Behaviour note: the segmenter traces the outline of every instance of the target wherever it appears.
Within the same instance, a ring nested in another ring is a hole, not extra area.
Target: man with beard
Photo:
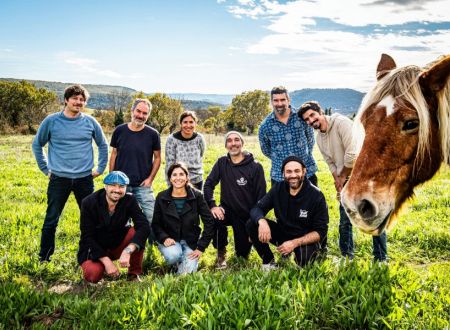
[[[152,184],[161,164],[161,146],[159,133],[153,128],[146,124],[152,108],[151,103],[146,99],[137,98],[133,103],[131,110],[131,122],[120,125],[114,130],[110,144],[112,148],[109,167],[109,171],[122,171],[129,177],[130,181],[127,191],[133,193],[138,201],[150,225],[152,221],[155,201]],[[150,245],[153,241],[153,235],[150,235],[149,240]]]
[[[315,101],[310,101],[304,103],[299,110],[298,115],[302,119],[310,126],[319,131],[317,135],[317,144],[333,176],[338,198],[340,201],[340,193],[343,188],[351,173],[356,156],[356,146],[352,134],[352,121],[347,117],[336,113],[330,116],[325,115],[319,103]],[[350,259],[354,258],[354,247],[352,231],[352,225],[342,205],[340,203],[339,244],[342,255]],[[373,236],[373,253],[375,261],[385,261],[387,258],[387,239],[386,232],[379,236]]]
[[[85,198],[82,203],[80,224],[81,236],[79,244],[78,261],[83,271],[84,279],[88,282],[96,283],[102,279],[105,274],[113,278],[119,277],[120,273],[113,260],[119,259],[120,267],[128,267],[128,281],[140,281],[139,276],[142,272],[142,264],[145,242],[150,232],[149,224],[137,202],[134,196],[126,193],[126,187],[129,182],[128,178],[123,172],[115,171],[108,174],[104,179],[105,188],[99,190]],[[131,218],[134,226],[129,223]]]
[[[295,156],[288,156],[282,163],[281,168],[284,178],[284,182],[277,182],[271,189],[256,205],[250,212],[251,219],[247,224],[247,230],[255,248],[263,262],[262,269],[267,271],[276,267],[273,254],[269,246],[269,242],[277,246],[277,250],[281,255],[287,256],[294,251],[296,263],[301,267],[316,259],[321,251],[325,251],[329,219],[327,206],[324,196],[321,191],[306,178],[306,167],[303,161]],[[265,216],[273,208],[277,221],[268,220]]]
[[[314,133],[312,128],[308,127],[305,122],[298,118],[296,111],[291,107],[288,92],[285,87],[274,87],[271,92],[271,103],[273,110],[262,122],[259,129],[259,141],[263,154],[272,160],[271,177],[272,185],[283,180],[283,175],[280,169],[283,161],[287,156],[296,156],[300,158],[305,162],[307,169],[306,177],[310,180],[310,182],[317,186],[317,178],[315,174],[318,169],[312,154],[314,143]]]
[[[225,136],[225,146],[228,151],[227,155],[222,157],[217,160],[205,182],[204,189],[204,195],[207,202],[216,221],[216,233],[213,239],[213,246],[218,250],[217,261],[217,268],[221,269],[226,267],[226,247],[228,243],[227,238],[227,226],[232,226],[233,231],[236,256],[247,258],[250,252],[252,246],[246,231],[245,225],[250,217],[250,209],[266,194],[266,182],[264,176],[264,171],[262,165],[256,161],[251,153],[242,150],[244,143],[242,135],[238,132],[234,131],[230,131]],[[218,207],[214,199],[214,188],[220,182],[220,204]]]

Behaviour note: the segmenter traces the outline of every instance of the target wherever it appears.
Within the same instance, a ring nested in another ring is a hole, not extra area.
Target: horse
[[[371,91],[364,97],[355,120],[355,125],[360,125],[362,134],[362,144],[349,180],[341,193],[341,202],[353,225],[359,227],[362,231],[372,235],[380,235],[385,230],[393,227],[395,217],[405,201],[412,197],[415,187],[431,179],[443,163],[450,165],[450,55],[443,56],[423,69],[413,65],[397,68],[392,56],[382,54],[377,70],[377,82]]]

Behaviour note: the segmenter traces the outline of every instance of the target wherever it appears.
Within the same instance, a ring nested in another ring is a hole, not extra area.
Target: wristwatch
[[[133,253],[132,249],[128,246],[124,249],[124,253],[125,252],[129,254],[132,254]]]

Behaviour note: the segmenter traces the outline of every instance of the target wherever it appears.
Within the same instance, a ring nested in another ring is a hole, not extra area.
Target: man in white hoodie
[[[352,132],[352,121],[347,117],[337,113],[330,116],[325,115],[319,103],[315,101],[308,101],[301,106],[298,112],[299,117],[305,121],[310,126],[319,131],[316,138],[317,144],[333,176],[338,198],[340,201],[340,193],[347,180],[351,173],[356,156],[356,146],[353,139]],[[343,256],[353,260],[354,254],[354,248],[352,230],[352,225],[341,204],[340,206],[339,243],[340,250]],[[387,258],[387,243],[386,232],[379,236],[373,236],[373,252],[375,260],[384,262]]]

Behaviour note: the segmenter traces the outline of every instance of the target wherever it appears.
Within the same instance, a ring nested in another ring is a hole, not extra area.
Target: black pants
[[[258,234],[258,228],[259,226],[255,221],[249,220],[246,225],[247,231],[259,256],[262,258],[263,264],[267,264],[274,261],[274,256],[270,248],[268,243],[263,243],[259,241]],[[313,244],[300,246],[294,249],[296,263],[300,266],[304,266],[308,263],[315,260],[321,250],[319,242]],[[279,224],[273,221],[267,220],[271,231],[271,237],[270,243],[278,246],[286,241],[299,237],[293,237],[284,231]]]
[[[241,219],[234,214],[229,210],[225,209],[225,216],[224,220],[215,219],[215,234],[213,238],[213,245],[216,249],[221,250],[225,248],[228,244],[228,235],[227,226],[232,226],[235,245],[235,254],[240,257],[247,258],[250,252],[252,244],[249,240],[249,237],[246,230],[246,223],[249,219]]]

